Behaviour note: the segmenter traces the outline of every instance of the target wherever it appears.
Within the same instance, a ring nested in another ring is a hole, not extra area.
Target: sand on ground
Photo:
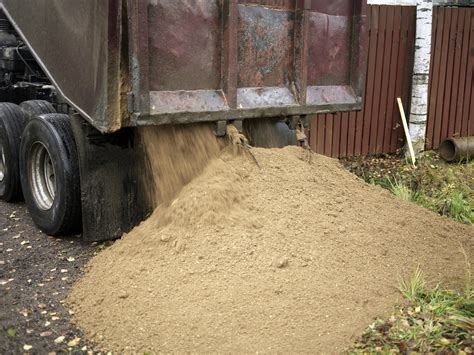
[[[213,144],[200,146],[202,169],[195,169],[181,181],[184,186],[176,189],[176,195],[160,205],[150,218],[92,260],[83,279],[76,284],[69,298],[76,322],[87,335],[105,349],[126,352],[336,352],[347,348],[375,317],[388,314],[401,298],[397,289],[398,277],[412,272],[419,264],[429,281],[455,287],[464,284],[465,262],[460,247],[472,256],[474,248],[474,229],[454,222],[408,202],[401,201],[383,189],[369,185],[345,170],[337,161],[294,147],[279,149],[252,149],[258,164],[247,154],[237,154],[216,148]]]

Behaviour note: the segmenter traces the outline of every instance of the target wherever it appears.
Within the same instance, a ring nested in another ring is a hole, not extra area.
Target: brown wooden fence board
[[[364,107],[362,111],[332,114],[322,114],[312,118],[309,137],[311,148],[318,153],[336,157],[394,152],[403,145],[403,130],[396,100],[397,96],[402,98],[407,109],[410,93],[415,35],[416,7],[388,6],[370,6],[369,10],[370,22],[370,43]]]
[[[324,118],[325,122],[325,131],[326,129],[325,136],[325,143],[324,154],[328,156],[332,156],[332,150],[333,130],[333,117],[332,113],[327,115],[326,114]]]
[[[348,135],[349,117],[349,113],[345,112],[341,114],[341,122],[340,143],[340,147],[339,156],[342,157],[346,157],[347,155]]]
[[[474,135],[474,90],[471,90],[470,107],[470,112],[468,116],[469,117],[469,121],[467,131],[466,136],[470,136]]]
[[[397,35],[397,31],[401,28],[401,8],[396,8],[393,12],[394,19],[393,28],[391,32],[392,37],[391,40],[392,45],[389,72],[389,77],[388,82],[391,83],[387,95],[387,118],[385,125],[383,152],[391,151],[391,136],[392,134],[394,121],[393,121],[396,104],[394,100],[389,100],[388,98],[392,98],[395,96],[397,75],[397,67],[400,44],[400,36]]]
[[[474,134],[474,90],[473,86],[474,54],[474,8],[462,7],[434,7],[433,31],[434,35],[432,47],[432,63],[430,71],[429,108],[427,126],[426,149],[437,149],[444,139],[454,136],[466,136]]]
[[[357,155],[356,145],[358,144],[359,148],[361,143],[357,142],[357,136],[360,135],[361,129],[361,127],[358,127],[357,122],[357,113],[355,112],[350,112],[349,115],[349,126],[348,133],[347,138],[348,136],[348,141],[347,156],[350,156]],[[358,150],[358,154],[360,154],[360,147]]]
[[[339,152],[340,136],[340,113],[335,113],[332,118],[333,126],[333,132],[332,149],[331,147],[332,152],[331,156],[333,157],[338,156]]]
[[[407,44],[409,41],[408,37],[410,22],[411,19],[407,8],[403,7],[400,9],[401,15],[401,22],[400,27],[404,31],[401,30],[399,49],[397,60],[397,67],[395,83],[396,89],[396,93],[402,93],[394,97],[402,97],[404,90],[408,90],[410,86],[404,87],[406,82],[404,78],[406,71],[405,65],[403,65],[405,59],[409,54],[407,51]],[[392,120],[390,144],[390,150],[387,152],[393,152],[397,150],[400,144],[399,139],[399,129],[401,126],[401,120],[399,113],[398,105],[395,103],[392,111]],[[406,36],[402,34],[405,32]],[[411,37],[410,40],[414,40]]]
[[[471,21],[469,13],[463,11],[464,17],[464,24],[463,31],[459,40],[462,44],[461,55],[460,80],[460,84],[458,92],[458,99],[456,107],[455,126],[454,132],[450,134],[455,136],[456,132],[461,132],[462,124],[463,109],[464,97],[464,92],[467,79],[468,58],[469,48],[469,34]]]
[[[453,135],[455,131],[456,119],[456,103],[458,102],[458,98],[459,90],[457,89],[460,85],[461,80],[460,76],[461,68],[461,55],[456,55],[454,59],[453,72],[452,78],[451,103],[449,109],[448,117],[451,117],[448,121],[448,135]],[[455,40],[455,46],[454,53],[462,53],[463,31],[465,19],[465,12],[463,11],[457,13],[458,17],[457,20],[456,33],[454,34]]]
[[[469,90],[471,95],[466,95],[470,101],[470,109],[468,113],[466,109],[465,115],[463,115],[463,119],[466,123],[465,128],[461,134],[461,135],[466,136],[474,135],[474,99],[473,95],[474,87],[474,9],[470,7],[470,22],[471,26],[470,37],[470,44],[468,68],[467,81],[468,83],[465,88],[466,94]]]
[[[370,125],[369,151],[376,152],[377,139],[379,118],[380,103],[382,94],[381,92],[383,83],[381,79],[383,76],[384,53],[385,29],[387,9],[387,6],[381,6],[379,27],[377,33],[377,47],[375,77],[379,80],[375,80],[371,111],[372,110]]]
[[[374,88],[374,97],[372,101],[372,105],[371,126],[369,142],[369,150],[376,152],[377,150],[378,131],[379,121],[380,108],[382,97],[382,92],[383,80],[376,80]],[[384,51],[385,47],[385,36],[387,17],[387,7],[381,7],[379,27],[377,35],[377,44],[376,67],[375,78],[382,78],[384,73],[385,53]]]
[[[469,117],[470,118],[469,123],[468,130],[466,136],[470,136],[474,135],[474,90],[471,90],[470,110]]]
[[[440,137],[441,135],[442,113],[445,90],[445,86],[447,74],[447,69],[448,50],[447,50],[449,35],[449,31],[443,30],[441,34],[441,58],[439,63],[439,67],[440,73],[439,80],[437,84],[437,89],[435,107],[436,108],[435,115],[435,123],[434,134],[432,140],[434,146],[439,146]],[[443,11],[443,21],[439,23],[443,26],[443,29],[449,28],[451,23],[451,12],[447,11]]]
[[[380,6],[371,6],[370,34],[369,32],[370,40],[370,45],[368,65],[368,72],[366,97],[370,97],[371,99],[365,101],[365,107],[364,112],[366,113],[364,116],[362,142],[361,152],[364,156],[369,153],[369,148],[371,131],[372,109],[376,79],[375,81],[376,72],[377,54],[379,32],[380,10],[379,12]]]
[[[402,98],[406,112],[410,113],[411,88],[414,59],[416,28],[416,9],[404,7],[402,13],[407,25],[407,31],[404,35],[406,42],[406,50],[405,55],[410,60],[400,63],[404,69],[402,77],[403,83],[400,90],[402,90],[395,96]],[[404,130],[401,121],[400,113],[397,111],[397,124],[395,128],[397,135],[396,150],[401,149],[404,145],[405,141]],[[398,105],[397,106],[396,106],[398,111]]]
[[[392,100],[389,100],[391,88],[395,89],[395,87],[390,80],[391,69],[393,65],[392,51],[394,46],[394,24],[395,11],[388,11],[387,16],[387,26],[385,30],[385,48],[384,73],[388,73],[389,77],[388,81],[383,83],[383,87],[381,100],[379,117],[386,117]],[[376,152],[379,153],[386,151],[386,139],[387,127],[390,128],[388,120],[381,120],[379,124],[377,139],[377,145]]]
[[[448,40],[447,51],[448,53],[445,88],[444,93],[444,101],[445,103],[441,112],[441,132],[448,132],[449,127],[451,100],[453,89],[453,83],[454,67],[456,47],[456,32],[458,17],[458,11],[454,8],[450,8],[446,11],[450,12],[451,24],[451,29],[449,33]],[[441,134],[440,137],[441,140]]]
[[[317,152],[320,154],[324,154],[325,136],[326,127],[325,126],[325,116],[318,116],[317,119],[318,124],[317,129],[318,129],[317,134]]]
[[[402,39],[403,45],[402,50],[403,56],[400,60],[399,64],[402,70],[399,79],[400,81],[396,97],[401,97],[407,114],[410,110],[409,102],[411,95],[412,72],[413,64],[413,59],[415,42],[416,20],[416,9],[412,9],[404,7],[402,10],[402,26],[406,30]],[[395,151],[403,147],[405,140],[403,127],[397,103],[394,107],[395,111],[396,123],[394,127],[394,132],[393,136],[395,139],[393,149]],[[410,58],[406,61],[402,58]]]
[[[442,32],[444,17],[444,12],[434,11],[433,14],[433,23],[434,35],[432,39],[432,55],[430,69],[430,75],[429,90],[430,94],[429,107],[429,112],[432,113],[436,111],[436,99],[431,99],[432,96],[437,97],[440,72],[439,68],[441,59],[442,47]],[[436,120],[428,118],[427,124],[426,145],[428,149],[432,148],[435,129],[435,122]]]

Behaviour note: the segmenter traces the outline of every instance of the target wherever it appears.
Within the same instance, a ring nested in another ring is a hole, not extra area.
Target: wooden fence
[[[311,148],[318,153],[334,157],[340,157],[394,152],[403,146],[404,141],[401,120],[396,103],[396,97],[402,97],[407,112],[410,94],[415,36],[416,14],[416,7],[396,6],[369,6],[370,28],[369,34],[370,39],[366,88],[363,111],[319,115],[312,118],[309,133],[309,140]]]
[[[462,7],[435,7],[433,17],[432,52],[430,75],[429,108],[427,126],[426,149],[437,149],[442,141],[449,137],[474,135],[474,12],[474,8]]]

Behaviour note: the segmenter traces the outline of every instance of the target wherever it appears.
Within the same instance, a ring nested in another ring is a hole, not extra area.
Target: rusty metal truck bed
[[[84,0],[1,0],[4,10],[63,97],[96,128],[106,134],[127,126],[169,124],[311,114],[360,108],[364,84],[367,41],[366,4],[363,0]]]

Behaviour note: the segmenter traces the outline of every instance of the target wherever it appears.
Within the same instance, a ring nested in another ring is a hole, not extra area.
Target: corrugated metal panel
[[[426,149],[437,149],[444,139],[455,136],[469,136],[474,134],[474,84],[473,80],[474,72],[474,8],[460,7],[434,7],[432,53],[430,79],[429,109],[427,126]]]
[[[312,118],[310,129],[310,147],[318,153],[334,157],[339,157],[394,152],[403,146],[404,141],[401,120],[396,103],[396,97],[402,97],[404,103],[409,102],[415,37],[416,13],[416,7],[394,6],[370,6],[370,44],[364,109],[359,111],[331,114],[322,114]]]

